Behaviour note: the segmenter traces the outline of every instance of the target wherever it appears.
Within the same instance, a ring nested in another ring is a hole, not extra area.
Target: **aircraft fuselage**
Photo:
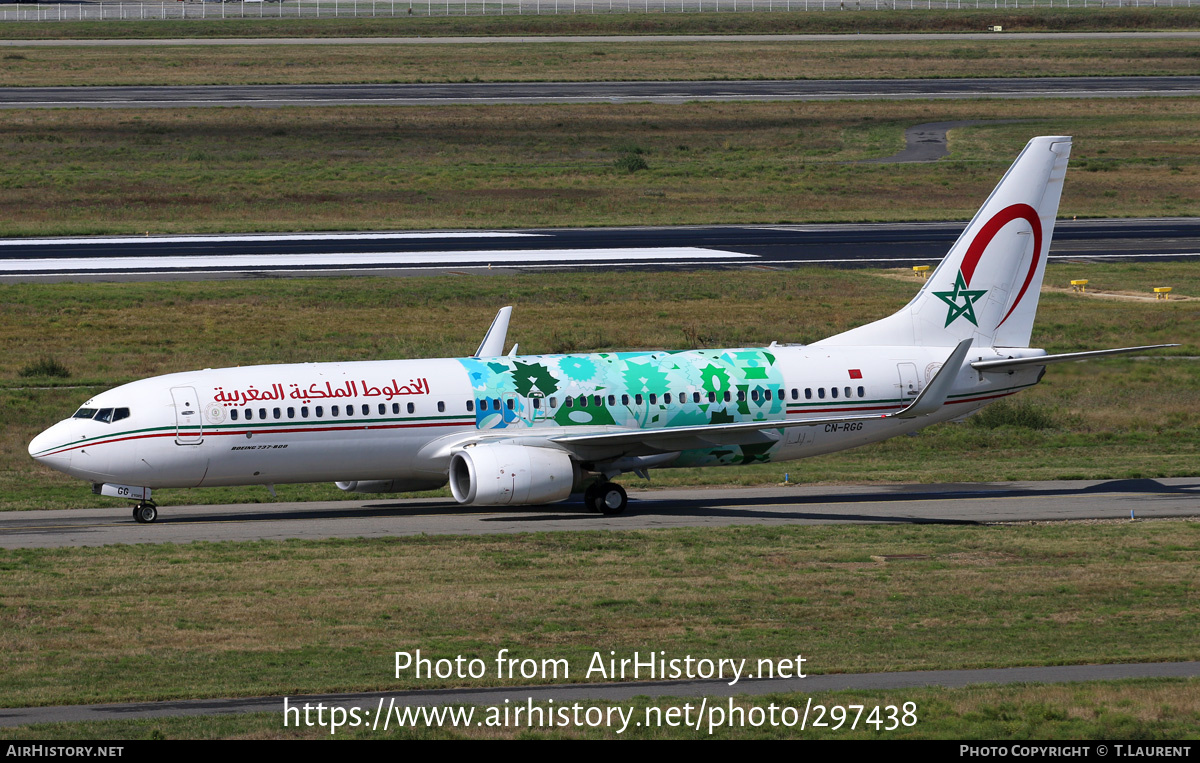
[[[85,403],[77,414],[43,432],[28,447],[37,460],[84,480],[159,488],[308,482],[395,480],[397,489],[418,490],[444,485],[451,452],[461,443],[586,431],[654,429],[711,424],[896,413],[912,401],[945,360],[946,348],[773,346],[757,348],[276,365],[196,371],[145,379],[101,393]],[[671,451],[656,447],[655,468],[750,463],[796,459],[855,447],[967,414],[989,402],[1035,384],[1041,369],[1035,366],[1008,375],[979,374],[965,366],[940,413],[917,420],[888,419],[855,421],[773,431],[745,442]],[[587,460],[601,463],[647,452],[615,446],[594,449]],[[1001,357],[988,350],[972,353],[972,359]]]

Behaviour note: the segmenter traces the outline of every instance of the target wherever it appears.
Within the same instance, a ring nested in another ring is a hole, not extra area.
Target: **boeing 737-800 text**
[[[1037,383],[1050,363],[1146,349],[1141,347],[1056,355],[1028,347],[1071,144],[1070,137],[1039,137],[1031,140],[916,297],[896,314],[813,344],[729,349],[524,356],[502,354],[511,308],[501,310],[474,357],[258,366],[179,373],[142,380],[100,394],[32,440],[28,452],[39,462],[92,483],[101,494],[137,501],[134,518],[154,522],[158,509],[150,499],[152,488],[334,481],[345,491],[396,492],[450,487],[459,503],[484,505],[560,502],[580,488],[589,509],[619,514],[628,500],[615,476],[657,468],[781,461],[843,450],[958,418]]]

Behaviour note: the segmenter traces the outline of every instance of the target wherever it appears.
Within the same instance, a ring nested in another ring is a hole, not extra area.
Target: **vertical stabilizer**
[[[480,358],[498,357],[504,354],[503,347],[505,343],[513,306],[505,306],[499,310],[488,331],[473,357]]]
[[[937,346],[953,347],[969,337],[975,346],[1028,347],[1071,145],[1070,136],[1044,136],[1032,138],[915,298],[897,314],[819,342],[823,345],[877,346],[882,345]]]

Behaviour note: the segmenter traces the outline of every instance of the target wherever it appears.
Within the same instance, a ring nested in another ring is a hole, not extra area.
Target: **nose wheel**
[[[146,524],[153,523],[158,517],[157,506],[152,502],[146,501],[136,505],[132,511],[133,518],[139,523]]]

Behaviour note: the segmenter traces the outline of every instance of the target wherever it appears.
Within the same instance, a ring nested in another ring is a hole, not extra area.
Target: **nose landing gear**
[[[155,522],[158,516],[157,507],[155,503],[151,501],[143,501],[135,506],[132,511],[132,516],[138,523],[147,524]]]

